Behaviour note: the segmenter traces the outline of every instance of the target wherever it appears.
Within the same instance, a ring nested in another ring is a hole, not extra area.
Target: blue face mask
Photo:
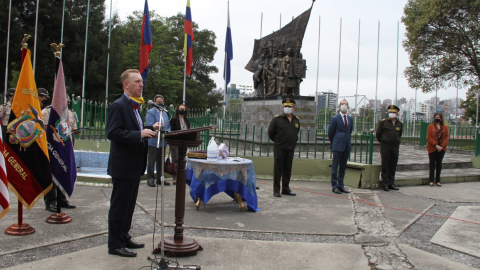
[[[287,114],[291,114],[292,112],[292,107],[284,107],[284,113]]]

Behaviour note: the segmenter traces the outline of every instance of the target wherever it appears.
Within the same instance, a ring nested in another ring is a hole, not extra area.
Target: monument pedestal
[[[309,135],[309,140],[312,141],[315,139],[316,119],[316,109],[315,98],[310,96],[283,95],[285,96],[268,96],[262,97],[244,98],[242,107],[241,134],[245,134],[245,125],[249,129],[246,131],[247,139],[259,142],[261,137],[262,142],[267,142],[268,138],[268,129],[271,121],[274,117],[283,113],[283,109],[282,100],[286,98],[293,98],[296,102],[293,114],[300,119],[300,123],[301,137],[298,139],[305,143],[306,143]],[[256,130],[252,130],[254,126]],[[310,130],[310,134],[308,134],[308,130]]]

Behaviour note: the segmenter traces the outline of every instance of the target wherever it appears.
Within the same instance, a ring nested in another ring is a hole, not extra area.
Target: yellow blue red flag
[[[38,95],[33,73],[32,67],[30,50],[24,49],[26,54],[20,74],[12,106],[7,132],[9,139],[5,138],[4,153],[8,178],[10,184],[9,188],[17,196],[19,201],[29,210],[52,188],[52,176],[49,161],[45,128],[42,117]]]

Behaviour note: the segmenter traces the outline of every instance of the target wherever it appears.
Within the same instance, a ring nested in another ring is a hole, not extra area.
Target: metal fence
[[[218,127],[214,129],[202,132],[203,144],[192,150],[206,150],[209,141],[212,136],[216,138],[218,143],[226,143],[231,156],[273,156],[273,144],[266,133],[261,128],[259,137],[247,138],[247,131],[251,130],[253,135],[259,127],[253,126],[241,126],[241,103],[234,106],[228,106],[225,110],[221,107],[213,110],[193,108],[189,109],[189,119],[192,128],[213,125]],[[330,111],[326,115],[321,112],[317,115],[316,130],[301,130],[300,138],[304,137],[306,140],[299,140],[295,156],[299,158],[320,159],[331,159],[330,145],[326,134],[329,120],[334,114]],[[105,103],[86,100],[84,104],[83,121],[78,126],[89,128],[80,135],[75,135],[76,139],[95,140],[106,140],[105,122],[108,115],[108,106],[106,110]],[[362,163],[372,164],[374,140],[374,121],[367,121],[363,118],[357,117],[356,132],[352,136],[352,150],[350,161]],[[476,128],[471,126],[449,126],[449,149],[475,151],[476,155],[480,155],[480,142],[476,142]],[[426,146],[426,130],[429,123],[421,122],[403,122],[402,143]],[[81,100],[73,98],[72,106],[81,121]],[[149,109],[143,105],[139,113],[144,117]],[[170,115],[174,116],[174,109],[172,105],[168,109]],[[306,136],[301,135],[306,132]]]

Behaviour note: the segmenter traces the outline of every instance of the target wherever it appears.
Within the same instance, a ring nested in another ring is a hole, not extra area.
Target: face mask
[[[185,115],[186,113],[186,111],[184,110],[179,110],[178,113],[180,115]]]
[[[160,106],[160,107],[164,107],[164,103],[158,103],[156,104]]]
[[[396,113],[389,113],[389,118],[396,118]]]
[[[343,104],[343,106],[342,104],[340,108],[341,112],[346,113],[348,109],[347,105]]]
[[[441,121],[441,119],[435,118],[434,121],[436,123],[440,123]]]
[[[284,113],[287,114],[291,114],[292,112],[292,108],[290,107],[284,107]]]

